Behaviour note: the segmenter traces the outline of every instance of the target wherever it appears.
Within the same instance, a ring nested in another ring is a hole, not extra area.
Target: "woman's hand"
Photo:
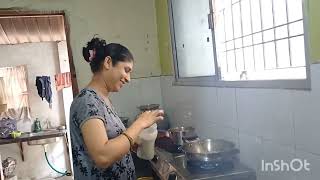
[[[146,111],[139,115],[140,116],[136,119],[135,123],[139,124],[139,126],[143,129],[150,127],[152,125],[157,122],[161,120],[163,120],[164,112],[163,110],[155,110],[151,111]]]

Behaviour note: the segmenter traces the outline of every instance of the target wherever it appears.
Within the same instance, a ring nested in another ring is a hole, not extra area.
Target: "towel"
[[[72,84],[71,79],[71,74],[70,72],[66,72],[64,73],[56,74],[55,77],[56,90],[59,91],[63,89],[64,88],[71,87]]]

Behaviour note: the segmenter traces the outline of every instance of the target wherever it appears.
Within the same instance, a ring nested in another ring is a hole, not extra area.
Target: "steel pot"
[[[184,152],[186,156],[188,161],[195,161],[206,162],[219,161],[234,156],[239,153],[239,150],[235,148],[235,144],[231,142],[220,139],[204,139],[206,140],[201,140],[184,144],[180,149]]]
[[[175,127],[177,128],[172,128],[168,130],[168,135],[176,145],[183,145],[184,143],[185,142],[190,141],[196,139],[198,137],[195,131],[195,128],[191,127]]]

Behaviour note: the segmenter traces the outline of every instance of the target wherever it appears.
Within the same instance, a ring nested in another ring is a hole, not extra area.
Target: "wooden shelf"
[[[0,145],[16,143],[26,142],[28,141],[44,139],[50,138],[59,137],[65,136],[66,132],[66,130],[51,130],[49,131],[42,131],[38,133],[23,133],[20,137],[8,139],[0,139]]]

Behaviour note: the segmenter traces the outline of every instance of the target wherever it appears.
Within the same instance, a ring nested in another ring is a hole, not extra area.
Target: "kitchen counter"
[[[53,129],[51,130],[45,130],[37,133],[33,133],[29,132],[24,133],[23,132],[21,136],[16,138],[0,139],[0,145],[15,143],[26,142],[36,140],[51,138],[64,136],[66,134],[66,130],[57,130]]]

